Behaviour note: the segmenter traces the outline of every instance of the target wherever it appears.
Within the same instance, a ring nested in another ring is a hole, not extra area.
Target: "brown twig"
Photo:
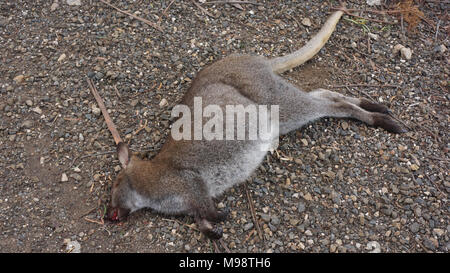
[[[415,239],[415,240],[424,251],[428,253],[432,253],[432,251],[431,251],[427,248],[417,239]]]
[[[194,224],[188,225],[188,224],[180,222],[180,221],[172,219],[166,218],[162,218],[162,220],[170,221],[171,222],[175,222],[181,225],[183,225],[193,230],[200,232],[200,230],[193,226],[196,224]]]
[[[366,20],[383,24],[388,24],[393,25],[396,23],[392,23],[392,22],[375,19],[363,17],[350,12],[349,13],[350,9],[342,8],[343,7],[339,7],[337,8],[331,8],[331,10],[339,10],[343,11],[346,15],[362,19]]]
[[[98,0],[101,2],[107,5],[121,13],[128,15],[152,27],[161,32],[163,32],[162,27],[148,20],[141,17],[135,15],[131,13],[120,9],[116,7],[108,2],[104,0]]]
[[[113,86],[116,93],[119,98],[121,98],[120,92],[118,90],[115,84],[114,86]]]
[[[137,135],[139,132],[147,127],[148,119],[147,121],[146,119],[144,124],[142,124],[142,120],[140,120],[139,128],[133,133],[133,135]]]
[[[113,137],[116,144],[117,144],[123,141],[122,140],[117,130],[115,125],[112,121],[107,111],[102,99],[99,95],[91,79],[87,79],[90,89],[97,102],[98,105],[101,110],[104,117],[106,123]]]
[[[349,16],[350,16],[366,20],[382,24],[385,24],[394,25],[395,23],[387,21],[375,19],[364,17],[347,12],[344,12]]]
[[[395,119],[395,120],[399,122],[404,126],[410,130],[411,130],[413,129],[400,119],[395,116],[391,113],[389,113],[389,117],[390,116]]]
[[[79,159],[83,159],[89,157],[93,157],[101,155],[110,154],[116,153],[116,151],[114,150],[110,151],[105,151],[93,154],[90,154],[79,157],[81,158]]]
[[[371,96],[366,92],[362,90],[358,90],[358,92],[362,93],[364,95],[368,98],[374,103],[377,103],[377,101]],[[350,88],[348,87],[346,87],[347,91],[349,91],[351,94]]]
[[[261,6],[264,4],[250,1],[210,1],[208,2],[203,3],[204,5],[213,4],[248,4]]]
[[[251,238],[256,231],[257,230],[253,229],[251,231],[246,237],[242,243],[242,244],[246,244],[244,243]]]
[[[331,88],[338,88],[355,87],[385,87],[396,88],[400,87],[396,85],[384,84],[348,84],[346,85],[340,85],[328,86]]]
[[[85,220],[89,222],[95,223],[100,225],[104,225],[104,221],[102,217],[101,221],[95,220],[96,219],[91,219],[87,217],[84,217]]]
[[[253,204],[253,200],[251,196],[248,188],[246,183],[244,183],[244,187],[248,200],[249,206],[253,220],[254,223],[258,232],[258,235],[261,240],[263,240],[263,238],[261,228],[258,221],[257,220],[254,207]]]
[[[167,12],[171,6],[175,1],[176,0],[172,0],[163,12],[163,16],[166,16]]]
[[[222,247],[224,248],[227,253],[231,253],[231,252],[223,241],[222,238],[218,240]]]
[[[93,211],[97,209],[97,207],[94,207],[90,209],[86,212],[84,213],[79,217],[81,218],[89,214]]]
[[[198,3],[194,0],[191,0],[192,3],[196,6],[204,13],[209,16],[213,18],[215,18],[215,16],[210,13]]]
[[[431,156],[427,156],[427,157],[435,160],[442,161],[450,162],[450,159],[443,158],[441,157]]]
[[[371,9],[367,10],[357,9],[345,9],[349,12],[357,11],[358,12],[366,12],[380,14],[394,14],[403,12],[412,11],[412,8],[408,8],[410,9],[392,10],[375,10]],[[337,8],[332,8],[332,10],[339,9]]]
[[[213,240],[211,241],[214,247],[214,253],[221,253],[221,252],[218,247],[215,240]]]

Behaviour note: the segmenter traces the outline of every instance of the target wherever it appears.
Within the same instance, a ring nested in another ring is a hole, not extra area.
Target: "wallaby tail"
[[[298,50],[290,54],[284,56],[271,59],[271,66],[274,72],[280,74],[304,63],[313,57],[326,43],[333,32],[339,20],[344,12],[340,10],[338,10],[331,15],[327,20],[321,29],[308,43]]]

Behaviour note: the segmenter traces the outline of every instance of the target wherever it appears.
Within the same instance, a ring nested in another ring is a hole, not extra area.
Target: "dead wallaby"
[[[278,139],[279,135],[298,129],[306,124],[323,117],[354,118],[376,127],[381,127],[392,133],[401,133],[406,131],[388,114],[388,107],[364,99],[348,97],[325,89],[319,89],[307,93],[289,83],[278,75],[309,60],[322,48],[329,38],[343,13],[337,10],[331,15],[322,28],[303,48],[291,54],[282,57],[271,59],[256,56],[238,55],[231,55],[205,68],[199,72],[181,103],[193,111],[195,98],[202,98],[202,105],[217,105],[225,112],[226,105],[277,105],[279,110],[279,131],[270,136],[271,140],[204,140],[175,140],[171,135],[158,154],[152,160],[143,160],[131,155],[126,143],[120,142],[117,147],[118,157],[123,169],[112,186],[112,203],[105,217],[111,220],[122,220],[130,213],[142,208],[147,207],[161,213],[172,214],[185,214],[193,216],[200,230],[210,238],[217,239],[222,236],[222,229],[215,223],[223,220],[227,213],[217,211],[212,198],[220,195],[227,189],[246,180],[259,165],[265,156],[269,147],[274,139]],[[265,121],[269,123],[273,121],[268,117]],[[191,128],[195,126],[192,121]]]

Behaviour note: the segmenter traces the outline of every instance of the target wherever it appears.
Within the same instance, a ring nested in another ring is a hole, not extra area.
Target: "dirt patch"
[[[304,65],[298,68],[299,69],[294,69],[292,73],[289,73],[289,79],[303,90],[308,92],[320,88],[326,88],[330,85],[330,81],[332,69],[326,65],[323,64],[319,64],[315,62],[309,62]]]

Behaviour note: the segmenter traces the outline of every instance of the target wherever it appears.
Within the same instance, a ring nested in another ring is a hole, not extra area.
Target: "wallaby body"
[[[343,12],[339,11],[331,16],[322,29],[304,48],[286,57],[271,59],[256,56],[238,55],[231,55],[207,67],[199,72],[181,103],[192,109],[195,97],[201,97],[204,105],[218,105],[225,111],[225,105],[279,105],[279,134],[273,134],[269,140],[182,140],[176,141],[170,136],[158,154],[149,162],[131,156],[126,145],[121,142],[118,146],[118,155],[123,168],[113,186],[112,193],[112,203],[108,215],[111,220],[121,220],[131,212],[144,207],[149,207],[158,212],[173,214],[188,214],[194,217],[201,231],[211,238],[221,238],[221,228],[209,223],[222,220],[225,214],[217,211],[212,199],[234,185],[244,182],[260,164],[267,153],[267,149],[271,144],[272,140],[317,119],[324,117],[333,117],[354,118],[374,126],[378,126],[395,133],[404,131],[388,114],[388,110],[385,106],[362,99],[348,97],[323,89],[315,90],[308,93],[300,90],[282,78],[278,74],[304,62],[313,56],[323,45],[331,34]]]

